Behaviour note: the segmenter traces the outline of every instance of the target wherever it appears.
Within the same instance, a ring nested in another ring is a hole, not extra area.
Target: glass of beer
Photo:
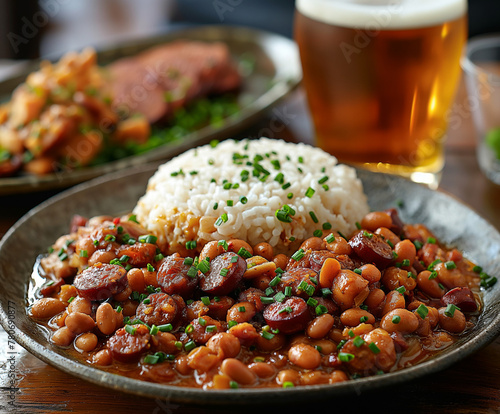
[[[448,116],[460,75],[460,59],[467,36],[467,0],[296,0],[294,35],[299,47],[303,73],[303,81],[315,129],[316,144],[342,161],[376,171],[399,174],[436,188],[444,164],[443,143],[446,133]]]

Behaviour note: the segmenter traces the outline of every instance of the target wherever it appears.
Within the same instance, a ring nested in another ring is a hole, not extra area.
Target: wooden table
[[[0,406],[0,412],[31,413],[65,412],[86,413],[190,413],[213,412],[228,413],[253,411],[252,407],[242,408],[222,407],[210,409],[206,407],[182,406],[168,401],[143,398],[101,388],[68,375],[39,360],[17,345],[10,350],[6,332],[2,330],[0,334]],[[331,402],[331,407],[337,407],[354,412],[366,412],[465,413],[500,413],[500,338],[487,347],[445,371],[378,391],[350,396]],[[456,100],[454,111],[460,115],[462,122],[459,127],[450,131],[446,147],[446,163],[440,187],[468,204],[500,229],[500,188],[487,181],[478,168],[475,156],[475,139],[464,91],[462,85]],[[246,132],[246,136],[269,135],[276,137],[287,137],[297,140],[311,141],[312,130],[305,103],[303,92],[299,89],[291,98],[284,102]],[[0,198],[0,236],[23,214],[52,194],[48,193],[32,194]],[[280,406],[273,409],[303,409],[309,412],[322,406],[312,401],[306,405]],[[15,394],[9,387],[9,373],[15,373]],[[7,352],[15,352],[15,364],[11,365],[8,360],[12,355]],[[16,404],[16,409],[7,404],[12,401]]]

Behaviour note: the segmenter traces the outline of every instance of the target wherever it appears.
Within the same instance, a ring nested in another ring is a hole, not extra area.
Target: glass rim
[[[479,66],[471,60],[470,56],[477,51],[482,50],[497,48],[500,50],[500,32],[491,34],[475,36],[469,39],[466,45],[465,52],[462,56],[461,63],[462,68],[466,73],[474,75],[480,74],[487,75],[490,79],[500,80],[500,75],[483,68]],[[498,59],[499,67],[500,65],[500,59]]]

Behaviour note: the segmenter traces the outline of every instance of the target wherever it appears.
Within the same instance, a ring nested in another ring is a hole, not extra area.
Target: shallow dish
[[[31,211],[12,227],[0,243],[0,275],[1,293],[0,322],[13,338],[30,352],[46,362],[68,373],[102,386],[151,397],[168,398],[177,402],[224,404],[306,401],[312,399],[323,399],[354,392],[359,393],[363,391],[402,382],[440,370],[464,358],[493,340],[500,331],[500,284],[485,292],[483,298],[485,308],[475,327],[451,346],[435,357],[416,366],[392,373],[331,385],[305,386],[293,389],[269,389],[205,390],[162,385],[140,381],[109,373],[71,359],[64,350],[49,343],[46,331],[29,318],[25,312],[17,312],[13,327],[8,318],[9,303],[19,309],[25,309],[28,302],[28,291],[32,269],[36,256],[45,251],[58,236],[67,233],[72,215],[76,213],[85,216],[104,214],[121,214],[132,209],[139,197],[144,193],[148,179],[156,169],[156,164],[139,167],[125,174],[121,172],[77,186],[43,203]],[[434,191],[401,178],[387,175],[359,171],[372,210],[377,210],[396,206],[399,200],[405,200],[399,212],[404,221],[425,223],[441,241],[461,249],[468,258],[482,266],[486,272],[492,275],[500,276],[500,234],[493,227],[467,207],[448,195]]]
[[[233,136],[239,131],[253,123],[261,114],[290,93],[301,81],[301,70],[297,47],[293,41],[282,36],[248,28],[223,26],[204,26],[176,31],[140,40],[129,41],[103,48],[98,51],[99,64],[107,64],[122,57],[131,56],[156,45],[182,39],[212,42],[220,41],[228,46],[233,59],[251,62],[252,67],[248,74],[244,74],[242,87],[236,99],[241,109],[235,114],[226,118],[221,126],[207,126],[185,136],[181,140],[163,145],[147,152],[97,166],[84,168],[72,171],[58,172],[40,176],[26,174],[10,178],[0,178],[0,195],[37,191],[66,187],[118,170],[157,160],[165,160],[195,146],[204,144],[215,138],[219,139]],[[16,76],[0,82],[0,101],[5,101],[19,84],[25,80],[27,74],[39,68],[39,62],[31,62]]]

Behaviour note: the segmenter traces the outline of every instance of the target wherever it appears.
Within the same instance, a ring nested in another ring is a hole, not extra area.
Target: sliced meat
[[[136,317],[149,325],[155,325],[157,326],[170,323],[174,323],[178,315],[178,306],[176,300],[168,294],[162,293],[155,293],[148,296],[137,308],[136,313]]]
[[[149,330],[146,326],[139,324],[135,325],[129,325],[128,332],[126,327],[118,329],[112,337],[108,341],[107,345],[113,358],[118,361],[126,363],[130,362],[137,361],[144,352],[149,349],[150,345],[149,342],[151,338]]]
[[[386,241],[380,235],[364,230],[357,232],[349,241],[349,244],[357,255],[366,263],[374,263],[379,269],[383,269],[391,263],[393,259],[392,249]]]
[[[212,295],[226,295],[236,288],[243,278],[243,275],[247,268],[247,264],[245,260],[238,255],[232,252],[226,252],[214,258],[210,265],[210,272],[200,279],[200,287],[203,291]]]
[[[197,274],[193,277],[187,275],[191,265],[184,264],[184,258],[180,257],[180,255],[176,253],[176,254],[166,257],[159,268],[157,276],[158,284],[164,292],[171,295],[174,294],[178,294],[184,298],[188,298],[191,296],[198,284],[198,278]]]
[[[278,329],[280,333],[289,334],[304,330],[311,318],[311,314],[305,301],[305,300],[299,297],[291,297],[282,302],[276,302],[272,303],[264,310],[263,315],[266,322],[272,329]]]
[[[457,287],[452,289],[442,296],[441,301],[444,307],[445,305],[452,304],[460,308],[461,312],[475,312],[478,307],[473,294],[469,288],[465,287]]]
[[[123,291],[127,286],[126,270],[121,266],[117,265],[97,263],[97,264],[86,269],[76,276],[74,280],[74,284],[80,296],[93,301],[101,301],[109,298]]]

